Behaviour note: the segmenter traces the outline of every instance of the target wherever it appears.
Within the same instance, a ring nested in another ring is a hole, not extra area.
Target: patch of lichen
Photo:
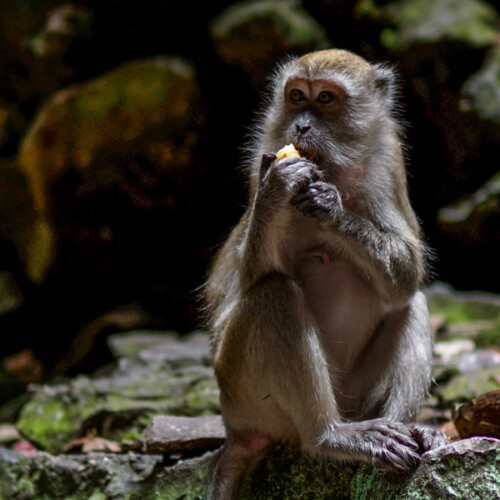
[[[402,477],[366,464],[340,464],[328,459],[315,459],[305,455],[297,450],[289,450],[279,446],[267,459],[262,461],[251,476],[246,478],[243,485],[241,498],[247,500],[258,498],[273,500],[283,498],[300,500],[304,498],[312,498],[320,500],[341,499],[383,498],[388,500],[401,498],[400,493],[406,482]]]
[[[92,415],[98,403],[98,399],[88,394],[84,397],[75,397],[75,393],[54,390],[48,391],[42,388],[34,392],[32,399],[28,401],[22,410],[16,425],[19,431],[31,441],[35,443],[42,449],[52,453],[57,453],[67,444],[70,439],[79,435],[81,426],[84,420]]]

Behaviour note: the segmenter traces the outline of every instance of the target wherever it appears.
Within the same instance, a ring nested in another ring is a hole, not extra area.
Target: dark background
[[[215,28],[234,2],[113,1],[105,0],[70,2],[0,1],[0,265],[8,284],[0,293],[9,299],[0,317],[1,346],[0,357],[9,360],[19,352],[27,352],[21,378],[27,382],[52,376],[93,370],[109,358],[104,341],[110,332],[133,328],[173,329],[185,333],[202,326],[199,293],[211,256],[239,219],[246,204],[245,178],[241,169],[242,149],[273,65],[288,54],[300,54],[316,48],[334,47],[352,50],[374,62],[389,61],[401,74],[401,99],[405,121],[410,195],[435,257],[431,276],[461,289],[481,289],[498,292],[499,192],[483,186],[498,170],[500,102],[495,99],[498,19],[496,2],[458,1],[460,9],[445,1],[334,1],[274,2],[308,22],[312,34],[306,40],[291,36],[297,25],[284,29],[279,16],[263,7],[240,18],[228,16],[235,27],[220,35]],[[47,103],[72,88],[77,93],[120,65],[160,55],[181,57],[194,69],[196,89],[186,121],[177,129],[164,124],[146,130],[133,141],[117,141],[99,152],[85,171],[75,167],[66,153],[63,169],[47,176],[43,217],[54,237],[52,252],[41,273],[33,273],[29,254],[34,222],[40,218],[33,188],[37,165],[55,163],[69,123],[78,125],[80,117],[76,109],[42,132],[41,149],[26,147],[40,117],[51,122]],[[158,161],[145,150],[152,144],[159,146],[165,138],[174,158]],[[472,207],[468,217],[457,220],[442,208],[464,201]],[[24,146],[34,170],[24,168],[20,152]]]

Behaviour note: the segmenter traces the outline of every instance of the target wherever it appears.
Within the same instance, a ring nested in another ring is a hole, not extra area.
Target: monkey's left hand
[[[302,214],[309,217],[315,218],[321,221],[329,221],[339,216],[343,210],[342,202],[340,193],[336,186],[330,183],[322,181],[317,181],[309,184],[291,199],[290,203]]]

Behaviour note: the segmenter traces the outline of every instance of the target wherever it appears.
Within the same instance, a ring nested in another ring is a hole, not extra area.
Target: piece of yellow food
[[[279,161],[285,158],[300,158],[301,156],[300,154],[294,146],[293,144],[288,144],[279,150],[276,154],[276,160],[274,161]]]

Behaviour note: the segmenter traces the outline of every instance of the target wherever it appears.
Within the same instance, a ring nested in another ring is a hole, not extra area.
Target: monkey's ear
[[[395,103],[395,99],[398,92],[398,78],[396,73],[390,66],[383,64],[377,64],[375,67],[375,85],[387,107],[392,108]]]

